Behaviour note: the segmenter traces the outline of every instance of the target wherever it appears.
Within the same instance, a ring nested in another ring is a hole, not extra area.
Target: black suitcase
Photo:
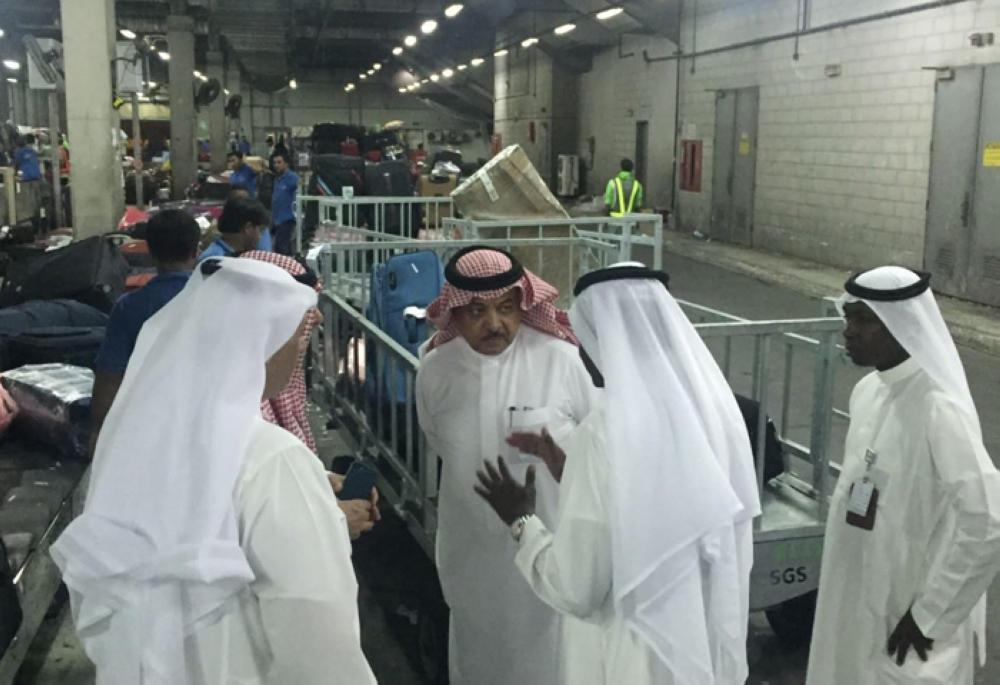
[[[113,305],[124,292],[129,268],[127,263],[113,244],[101,237],[92,237],[52,251],[11,264],[0,294],[0,306],[9,306],[33,300],[42,300],[62,298],[77,300],[109,313]]]
[[[94,369],[96,358],[105,337],[105,329],[100,327],[49,327],[32,329],[9,339],[6,345],[10,368],[18,368],[26,365],[55,363],[89,368]]]
[[[361,158],[347,155],[335,154],[312,155],[311,166],[314,176],[318,177],[329,189],[333,194],[339,196],[343,187],[349,186],[354,188],[356,194],[362,194],[365,177],[365,162]]]
[[[16,367],[17,361],[10,354],[10,342],[12,338],[38,328],[66,327],[104,328],[107,324],[109,316],[92,307],[73,300],[53,300],[49,301],[34,301],[0,310],[0,372]]]
[[[365,184],[368,196],[385,197],[412,197],[414,192],[414,186],[408,161],[386,161],[380,163],[367,166],[365,170]]]

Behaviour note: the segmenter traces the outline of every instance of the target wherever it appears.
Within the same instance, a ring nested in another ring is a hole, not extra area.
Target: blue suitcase
[[[430,250],[393,256],[383,264],[376,265],[371,276],[370,302],[366,310],[366,317],[414,356],[418,355],[419,347],[427,340],[430,330],[424,311],[439,294],[445,283],[443,266],[437,254]],[[379,404],[391,401],[403,404],[407,398],[405,371],[401,368],[391,367],[390,361],[377,354],[374,344],[367,344],[366,381],[370,398],[377,398]]]

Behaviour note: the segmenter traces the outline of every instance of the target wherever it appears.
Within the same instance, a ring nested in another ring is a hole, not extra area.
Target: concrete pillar
[[[186,188],[197,179],[197,155],[195,147],[195,120],[193,74],[195,67],[194,19],[183,15],[170,15],[167,22],[167,39],[170,56],[169,69],[171,143],[172,195],[174,199],[182,199]]]
[[[207,107],[211,156],[211,171],[218,173],[225,169],[226,161],[229,145],[225,108],[226,97],[224,92],[220,92],[219,97]],[[209,51],[206,56],[206,76],[210,79],[215,79],[222,85],[225,81],[223,53],[219,51]]]
[[[63,34],[64,49],[68,134],[73,147],[70,185],[72,194],[74,233],[77,239],[103,234],[115,229],[124,209],[123,178],[118,145],[119,118],[112,106],[111,65],[116,28],[113,0],[61,0],[61,24],[74,29]]]

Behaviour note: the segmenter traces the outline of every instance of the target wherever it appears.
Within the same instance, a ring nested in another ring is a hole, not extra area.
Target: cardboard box
[[[417,194],[422,197],[448,197],[456,188],[458,184],[457,176],[450,175],[442,179],[437,179],[428,175],[421,175],[417,183]],[[423,219],[423,225],[428,229],[440,229],[443,220],[452,216],[451,206],[446,204],[433,204],[427,206]]]
[[[257,173],[260,173],[267,168],[267,162],[263,157],[255,156],[246,156],[243,161]]]
[[[417,194],[423,197],[443,197],[448,196],[458,187],[458,180],[456,175],[450,175],[441,179],[435,178],[429,175],[423,175],[419,177],[417,184]]]
[[[502,151],[451,193],[456,211],[466,219],[481,220],[496,220],[522,218],[567,218],[568,214],[561,204],[549,190],[526,154],[519,145],[513,145]]]

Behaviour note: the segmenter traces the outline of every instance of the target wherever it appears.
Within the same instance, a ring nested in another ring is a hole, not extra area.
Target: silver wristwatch
[[[528,520],[533,517],[533,513],[528,515],[524,515],[515,520],[510,526],[510,530],[513,538],[516,542],[520,542],[521,538],[523,534]]]

